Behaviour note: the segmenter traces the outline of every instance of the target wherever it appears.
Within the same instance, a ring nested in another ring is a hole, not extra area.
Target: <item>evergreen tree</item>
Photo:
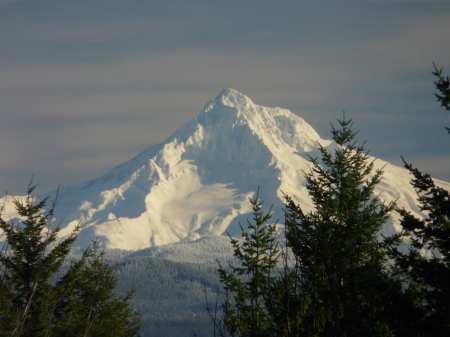
[[[433,63],[435,70],[432,74],[439,78],[438,79],[435,83],[436,89],[441,93],[439,94],[435,94],[435,95],[443,108],[444,107],[446,110],[450,111],[450,80],[448,76],[444,77],[442,74],[443,69],[438,69],[434,63]]]
[[[382,170],[374,170],[374,161],[370,161],[363,145],[357,147],[351,121],[339,121],[341,129],[331,131],[337,147],[333,155],[320,146],[321,160],[311,158],[312,167],[309,173],[305,173],[307,188],[315,206],[313,211],[306,213],[286,194],[285,224],[287,245],[292,259],[286,258],[287,251],[283,251],[284,267],[273,272],[279,257],[275,242],[273,226],[263,226],[269,217],[261,212],[261,204],[256,197],[252,202],[254,209],[254,224],[249,223],[250,232],[242,231],[244,242],[240,245],[237,240],[231,240],[235,250],[234,254],[241,262],[241,267],[231,267],[230,273],[220,267],[220,277],[228,296],[223,307],[226,331],[233,336],[380,336],[407,335],[405,326],[414,311],[411,292],[402,292],[402,284],[399,278],[387,268],[388,250],[399,243],[398,235],[379,242],[379,232],[395,207],[395,203],[384,204],[373,193],[382,176]]]
[[[285,219],[287,243],[296,259],[296,277],[298,302],[297,325],[297,334],[309,336],[388,336],[392,333],[385,301],[400,292],[400,284],[388,274],[385,265],[387,259],[385,247],[378,240],[379,231],[385,223],[394,207],[394,203],[385,205],[373,194],[375,186],[379,183],[383,172],[377,169],[373,174],[374,161],[370,161],[363,145],[357,147],[355,139],[356,133],[351,130],[352,122],[344,120],[339,122],[341,130],[332,129],[332,137],[338,146],[333,155],[320,145],[321,161],[311,158],[312,167],[310,172],[305,173],[307,188],[312,199],[315,209],[307,214],[289,196],[285,196],[286,204],[286,215]]]
[[[344,120],[339,122],[341,129],[332,131],[333,139],[337,145],[334,155],[320,146],[321,160],[311,158],[312,169],[306,174],[307,188],[315,206],[314,211],[306,213],[289,196],[285,195],[285,223],[287,244],[293,255],[294,263],[285,265],[284,270],[259,289],[254,287],[254,270],[263,270],[261,266],[269,266],[268,262],[253,258],[252,250],[241,249],[236,240],[232,240],[236,255],[242,262],[243,268],[233,268],[229,274],[221,267],[221,278],[226,290],[234,294],[235,305],[228,299],[224,306],[226,329],[231,335],[248,336],[264,335],[287,336],[450,336],[450,192],[436,185],[428,174],[423,174],[405,161],[405,166],[414,177],[412,184],[418,194],[421,211],[427,212],[428,218],[418,219],[404,209],[398,209],[394,203],[384,204],[373,193],[382,176],[382,170],[373,171],[374,166],[363,146],[356,146],[355,133],[351,130],[352,122]],[[450,81],[435,67],[437,99],[446,110],[450,110]],[[401,216],[402,233],[379,240],[379,232],[395,208]],[[246,247],[258,246],[256,237],[243,234]],[[411,243],[408,253],[397,249],[402,239],[409,239]],[[251,314],[259,310],[260,324],[252,320]],[[264,302],[249,300],[256,292]],[[248,281],[242,281],[241,275],[247,275]],[[258,269],[248,268],[256,264]]]
[[[410,250],[405,254],[397,249],[392,250],[397,267],[406,277],[406,285],[416,291],[418,305],[421,309],[422,316],[414,320],[414,324],[417,336],[450,336],[450,205],[450,197],[448,191],[437,186],[428,174],[423,174],[418,170],[405,162],[405,167],[409,169],[414,177],[412,184],[418,193],[419,197],[420,209],[428,215],[425,219],[416,218],[404,209],[398,210],[401,216],[402,231],[401,236],[411,240]]]
[[[86,250],[80,260],[72,263],[68,271],[56,284],[59,300],[54,312],[54,320],[58,322],[55,326],[53,335],[58,336],[135,336],[139,330],[139,315],[130,304],[131,297],[133,292],[128,293],[125,297],[119,296],[113,292],[117,285],[118,279],[113,270],[104,260],[104,252],[98,250],[98,241],[94,241],[93,246]]]
[[[227,295],[223,308],[224,318],[224,325],[231,336],[274,336],[272,308],[278,302],[272,289],[277,278],[276,265],[278,261],[279,253],[274,235],[276,230],[276,224],[267,225],[267,221],[271,218],[270,210],[265,214],[261,211],[262,205],[257,196],[250,200],[253,207],[253,223],[248,221],[248,232],[241,227],[243,240],[241,243],[237,240],[230,237],[234,250],[234,255],[240,262],[240,266],[230,266],[232,271],[228,271],[219,264],[219,276]]]
[[[29,185],[26,201],[14,200],[18,214],[24,220],[19,223],[13,221],[7,222],[0,217],[0,227],[5,233],[7,247],[0,253],[0,305],[0,331],[5,336],[133,336],[139,332],[139,320],[130,303],[130,295],[121,298],[112,293],[117,281],[113,271],[103,260],[96,244],[85,252],[80,260],[72,264],[67,274],[60,278],[58,274],[77,236],[79,226],[65,239],[58,241],[59,226],[52,230],[51,225],[55,204],[54,202],[48,212],[44,211],[48,199],[35,204],[32,193],[36,186]],[[70,324],[80,317],[76,324]]]
[[[64,261],[64,257],[70,252],[70,248],[76,238],[78,228],[66,239],[58,243],[49,252],[49,248],[57,239],[57,235],[60,229],[58,225],[53,231],[49,228],[54,209],[54,203],[48,212],[43,212],[47,199],[43,200],[34,206],[32,193],[35,187],[29,186],[27,200],[23,203],[18,200],[13,200],[19,216],[25,219],[21,225],[11,222],[6,222],[0,218],[0,228],[4,231],[9,250],[4,250],[0,256],[0,262],[2,266],[2,272],[1,279],[2,287],[6,290],[4,294],[8,299],[8,305],[1,308],[2,330],[7,331],[6,327],[10,326],[13,335],[37,336],[44,331],[47,323],[45,318],[51,311],[51,299],[54,294],[54,289],[48,280],[60,269]]]
[[[429,174],[424,174],[419,170],[408,163],[402,158],[406,167],[413,176],[412,185],[417,192],[420,210],[428,216],[424,219],[417,218],[404,209],[397,210],[401,216],[402,231],[399,236],[411,240],[410,250],[406,253],[394,248],[390,249],[395,262],[395,267],[406,276],[405,286],[415,292],[417,305],[421,314],[411,321],[416,336],[450,336],[450,330],[450,198],[449,191],[437,186]],[[449,78],[442,76],[442,69],[438,70],[434,64],[435,71],[432,73],[439,79],[435,84],[440,94],[436,94],[438,100],[446,110],[450,110],[450,85]]]

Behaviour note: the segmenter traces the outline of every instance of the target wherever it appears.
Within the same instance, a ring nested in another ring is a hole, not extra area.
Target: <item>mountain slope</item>
[[[300,118],[286,110],[260,107],[254,104],[245,96],[231,89],[226,89],[215,100],[206,105],[202,112],[167,139],[164,143],[149,148],[130,161],[95,179],[79,185],[64,188],[60,191],[59,204],[56,217],[68,225],[61,234],[68,234],[81,216],[83,229],[78,241],[81,248],[97,236],[108,248],[137,249],[179,241],[183,239],[196,239],[203,235],[222,234],[239,215],[250,212],[248,200],[260,184],[264,195],[273,196],[266,201],[272,204],[279,188],[283,188],[282,182],[292,185],[298,181],[298,167],[306,167],[307,163],[304,157],[292,153],[304,154],[314,149],[318,140],[324,143],[313,129]]]
[[[149,148],[128,162],[99,177],[78,185],[65,187],[59,191],[58,204],[55,219],[62,222],[62,235],[68,235],[80,220],[82,229],[76,244],[80,249],[85,247],[97,236],[105,247],[134,250],[185,240],[194,240],[207,235],[220,235],[227,231],[234,235],[239,232],[238,223],[245,223],[251,210],[248,200],[260,185],[260,199],[264,200],[266,205],[274,205],[274,218],[282,219],[282,191],[292,196],[306,209],[310,209],[312,205],[306,190],[303,172],[308,170],[308,155],[317,156],[317,141],[324,146],[335,146],[330,141],[322,139],[303,119],[284,109],[258,106],[247,97],[232,89],[226,89],[213,101],[209,102],[199,114],[162,143]],[[388,164],[384,178],[378,189],[387,201],[398,198],[401,205],[417,211],[415,193],[409,184],[409,176],[406,170]],[[385,232],[395,231],[394,222],[385,227]],[[377,167],[381,167],[388,163],[378,160]]]

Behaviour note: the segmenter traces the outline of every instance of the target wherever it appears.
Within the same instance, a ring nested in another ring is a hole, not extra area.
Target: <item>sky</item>
[[[400,156],[436,178],[450,181],[450,136],[444,128],[450,125],[450,113],[439,106],[434,95],[433,61],[450,76],[450,1],[266,1],[262,0],[184,1],[40,1],[0,0],[0,194],[24,195],[32,175],[35,183],[40,183],[37,194],[56,189],[60,185],[73,185],[96,177],[129,160],[150,146],[162,142],[196,114],[225,88],[233,88],[246,95],[257,105],[286,108],[303,118],[324,138],[330,138],[331,122],[335,125],[345,112],[347,119],[352,119],[360,141],[365,141],[371,155],[401,166]]]

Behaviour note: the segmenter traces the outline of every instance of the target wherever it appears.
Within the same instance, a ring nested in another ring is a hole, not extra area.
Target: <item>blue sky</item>
[[[172,1],[0,1],[0,189],[11,194],[24,194],[30,177],[35,174],[35,182],[42,184],[37,193],[55,189],[59,184],[68,185],[79,183],[99,175],[128,160],[151,145],[161,142],[198,113],[209,100],[214,98],[225,88],[233,88],[250,97],[256,104],[286,108],[302,117],[324,137],[329,139],[331,123],[342,117],[342,110],[354,120],[358,135],[373,155],[397,165],[401,164],[401,156],[435,177],[450,181],[450,137],[443,128],[450,125],[450,113],[441,108],[434,97],[432,66],[433,61],[450,76],[450,1],[440,1]]]

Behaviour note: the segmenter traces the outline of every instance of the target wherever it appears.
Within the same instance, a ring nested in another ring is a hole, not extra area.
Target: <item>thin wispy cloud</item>
[[[0,187],[21,194],[33,172],[44,190],[54,189],[58,184],[74,184],[91,178],[134,156],[146,147],[162,141],[196,114],[225,87],[232,87],[249,96],[256,104],[288,108],[305,119],[325,138],[329,135],[330,123],[341,117],[345,109],[349,118],[353,118],[363,140],[367,139],[373,155],[386,159],[404,155],[416,158],[428,172],[450,180],[450,175],[437,166],[439,161],[419,160],[431,151],[436,155],[448,153],[448,137],[444,129],[450,119],[435,101],[431,73],[433,60],[450,73],[450,6],[445,2],[365,2],[308,2],[290,1],[283,3],[246,1],[234,2],[179,1],[161,2],[96,2],[83,3],[76,1],[52,2],[0,1],[0,42],[2,46],[0,89],[1,100],[0,121]]]

